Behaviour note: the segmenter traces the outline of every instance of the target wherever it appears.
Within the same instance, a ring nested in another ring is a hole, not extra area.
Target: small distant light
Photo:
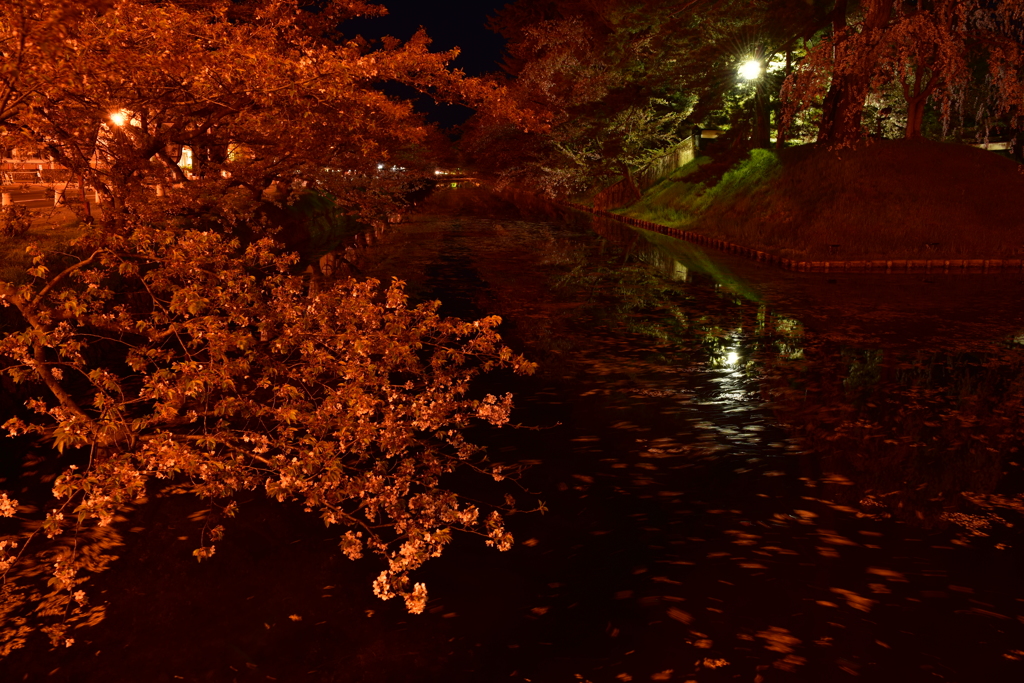
[[[739,66],[739,73],[740,77],[746,80],[753,80],[758,78],[762,73],[762,67],[760,61],[753,59],[749,59]]]
[[[442,171],[438,169],[437,168],[434,172],[435,175],[442,175]]]
[[[730,366],[734,366],[738,363],[739,359],[739,354],[735,351],[729,351],[726,358],[727,364]]]
[[[380,163],[377,165],[377,169],[379,170],[383,170],[385,167],[386,166],[382,163]]]
[[[121,126],[125,125],[126,119],[126,115],[122,112],[115,112],[110,115],[110,120],[113,124],[117,126]]]

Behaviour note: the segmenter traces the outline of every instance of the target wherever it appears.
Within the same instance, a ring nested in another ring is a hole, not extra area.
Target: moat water
[[[413,296],[441,299],[454,315],[501,314],[512,342],[541,361],[541,375],[520,394],[518,422],[544,428],[487,435],[495,458],[534,464],[523,481],[551,510],[543,519],[523,519],[515,563],[487,559],[494,576],[477,575],[478,589],[452,598],[492,639],[487,652],[465,667],[487,676],[555,680],[839,680],[851,675],[874,681],[1013,680],[1024,674],[1024,551],[1022,547],[1021,404],[1024,375],[1024,279],[1019,275],[837,275],[792,273],[522,197],[488,198],[479,190],[464,188],[435,198],[451,218],[418,218],[402,228],[400,247],[377,262],[376,271],[406,278]],[[518,614],[501,611],[510,591],[517,594]]]
[[[493,460],[529,466],[511,492],[524,509],[543,501],[548,511],[510,517],[517,545],[504,554],[464,536],[421,571],[431,593],[427,613],[415,617],[372,597],[373,559],[352,563],[338,556],[335,537],[302,512],[256,499],[247,504],[213,560],[197,566],[183,537],[199,504],[171,496],[152,501],[126,523],[123,557],[97,581],[111,602],[108,618],[66,651],[31,647],[0,666],[0,679],[70,681],[593,681],[922,681],[996,682],[1024,680],[1024,454],[1020,452],[1024,388],[1024,278],[1019,274],[794,274],[521,196],[502,196],[468,185],[444,190],[365,251],[357,265],[365,276],[403,279],[413,300],[441,299],[443,313],[465,317],[499,314],[507,343],[541,364],[535,377],[489,376],[485,388],[515,393],[514,428],[472,432]],[[473,496],[478,485],[469,478],[451,482]]]

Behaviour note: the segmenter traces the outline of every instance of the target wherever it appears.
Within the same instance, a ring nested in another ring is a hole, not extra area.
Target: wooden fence
[[[690,136],[668,152],[650,162],[646,167],[633,174],[634,183],[642,193],[676,170],[690,162],[696,157],[698,141],[696,136]],[[625,178],[599,193],[594,199],[594,208],[598,210],[607,210],[624,206],[634,201],[635,197],[628,182]]]

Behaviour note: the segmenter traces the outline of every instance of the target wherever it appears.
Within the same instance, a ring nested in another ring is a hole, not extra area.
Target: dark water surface
[[[515,492],[523,507],[543,499],[549,512],[511,517],[517,547],[503,555],[463,537],[421,572],[432,596],[426,614],[416,617],[369,594],[376,566],[339,559],[334,538],[303,513],[253,499],[212,562],[196,565],[185,540],[196,505],[172,497],[152,501],[133,518],[121,561],[97,580],[111,600],[110,617],[69,650],[26,649],[0,667],[0,680],[125,681],[696,681],[1024,681],[1024,476],[1021,471],[1021,405],[1024,398],[1024,284],[1020,275],[840,275],[788,273],[662,237],[518,197],[502,199],[475,187],[439,192],[425,212],[385,235],[361,264],[368,276],[404,279],[413,299],[441,298],[443,312],[464,317],[498,313],[508,342],[542,364],[535,377],[491,376],[486,389],[514,391],[520,428],[474,432],[494,460],[532,464]]]
[[[493,435],[495,456],[538,463],[525,481],[552,509],[543,520],[523,519],[518,569],[503,566],[487,585],[495,592],[517,591],[520,615],[480,606],[485,596],[452,595],[484,630],[499,633],[479,660],[459,663],[487,680],[510,676],[535,680],[765,680],[1015,680],[1024,675],[1024,571],[1019,533],[1023,504],[1020,459],[1022,276],[791,274],[667,238],[518,199],[518,208],[477,204],[465,197],[448,196],[454,218],[441,230],[429,219],[405,227],[406,249],[385,258],[377,268],[409,280],[411,294],[451,302],[455,315],[497,312],[507,317],[512,339],[543,358],[539,384],[520,393],[521,423],[559,426],[548,431]]]

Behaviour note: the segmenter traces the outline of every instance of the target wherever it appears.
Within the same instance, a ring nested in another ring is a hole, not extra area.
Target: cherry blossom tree
[[[116,223],[132,207],[146,204],[156,185],[169,192],[173,187],[197,200],[234,186],[244,188],[258,202],[267,190],[301,183],[318,187],[366,214],[387,214],[389,206],[368,206],[366,187],[377,179],[379,166],[404,166],[407,179],[429,167],[439,139],[408,101],[385,94],[379,84],[399,82],[444,101],[477,104],[501,99],[494,87],[447,68],[458,51],[430,52],[428,36],[421,32],[405,43],[388,39],[376,50],[358,37],[344,38],[336,27],[350,17],[383,13],[383,8],[357,0],[333,0],[317,3],[315,12],[298,0],[217,1],[183,4],[153,0],[115,0],[82,4],[68,0],[1,0],[6,77],[0,92],[0,128],[10,145],[33,149],[72,170],[100,192],[106,212]],[[176,163],[184,148],[192,155],[191,169]],[[193,191],[193,180],[204,186]]]
[[[385,557],[386,566],[372,587],[380,598],[403,597],[411,612],[422,612],[427,589],[409,574],[442,551],[456,529],[478,534],[503,551],[511,546],[500,512],[515,505],[512,497],[485,512],[444,487],[444,476],[467,466],[499,481],[512,471],[487,462],[461,432],[475,419],[499,427],[508,421],[512,396],[474,395],[469,384],[475,376],[501,366],[526,374],[535,366],[502,345],[494,316],[471,322],[438,316],[438,301],[409,306],[399,281],[381,290],[375,281],[344,280],[316,285],[292,273],[296,259],[265,239],[245,245],[220,233],[139,225],[119,234],[93,232],[81,245],[89,255],[56,273],[45,255],[37,254],[30,284],[0,283],[0,304],[16,308],[26,327],[0,339],[0,353],[13,380],[39,387],[27,405],[34,416],[13,417],[3,425],[10,435],[34,434],[50,442],[70,460],[53,484],[53,500],[30,535],[60,540],[112,524],[120,510],[159,486],[207,500],[211,511],[196,557],[210,558],[241,493],[261,489],[278,501],[295,501],[341,530],[340,549],[353,560],[371,552]],[[46,546],[28,578],[38,580],[40,563],[50,568],[52,590],[42,592],[19,573],[21,535],[0,540],[0,569],[6,580],[2,593],[10,622],[0,634],[0,651],[20,644],[23,634],[14,626],[41,601],[51,605],[49,631],[56,644],[66,638],[67,616],[90,618],[81,585],[97,567],[95,556],[75,552],[73,543]],[[0,514],[25,518],[5,492],[0,495]]]
[[[787,117],[791,120],[795,112],[821,101],[823,109],[818,140],[847,144],[862,137],[862,117],[867,97],[895,83],[903,96],[907,117],[905,137],[919,137],[926,104],[931,101],[940,109],[948,126],[952,116],[964,108],[966,94],[978,81],[979,71],[986,87],[986,101],[980,104],[1002,115],[1020,116],[1022,101],[1021,47],[1024,36],[1021,20],[1024,15],[1024,4],[1016,0],[990,4],[974,0],[931,0],[927,2],[901,3],[890,0],[864,0],[857,5],[841,0],[834,6],[832,31],[811,48],[786,85]]]
[[[433,53],[423,32],[405,44],[389,39],[378,49],[337,33],[346,18],[384,11],[360,0],[326,0],[310,11],[298,0],[167,2],[156,0],[0,0],[0,131],[4,145],[31,148],[72,170],[104,196],[103,222],[84,229],[71,254],[47,254],[30,246],[35,262],[22,283],[0,282],[0,304],[15,322],[0,338],[1,370],[28,394],[27,411],[4,422],[6,432],[53,446],[52,501],[18,501],[0,491],[0,515],[23,525],[0,537],[0,656],[20,646],[33,630],[43,630],[55,645],[73,643],[72,629],[101,619],[103,606],[90,603],[84,583],[112,561],[121,511],[155,489],[193,495],[207,502],[210,513],[195,557],[211,558],[240,497],[259,489],[278,502],[294,501],[339,529],[340,550],[352,559],[377,554],[385,564],[372,589],[382,599],[402,596],[410,612],[422,612],[427,590],[411,573],[441,552],[456,530],[478,535],[502,551],[512,544],[501,517],[517,505],[511,496],[490,506],[468,502],[447,487],[448,474],[465,467],[498,481],[516,472],[491,462],[462,433],[474,421],[498,427],[508,422],[512,398],[473,390],[472,379],[497,367],[528,374],[535,367],[501,343],[497,316],[469,322],[438,315],[438,302],[409,305],[401,284],[303,277],[298,257],[273,240],[265,227],[269,191],[305,184],[363,216],[388,209],[441,139],[408,102],[385,94],[380,83],[403,82],[442,100],[476,103],[528,127],[527,114],[513,110],[500,85],[467,79],[446,66],[457,52]],[[195,164],[187,173],[175,156],[190,147]]]

